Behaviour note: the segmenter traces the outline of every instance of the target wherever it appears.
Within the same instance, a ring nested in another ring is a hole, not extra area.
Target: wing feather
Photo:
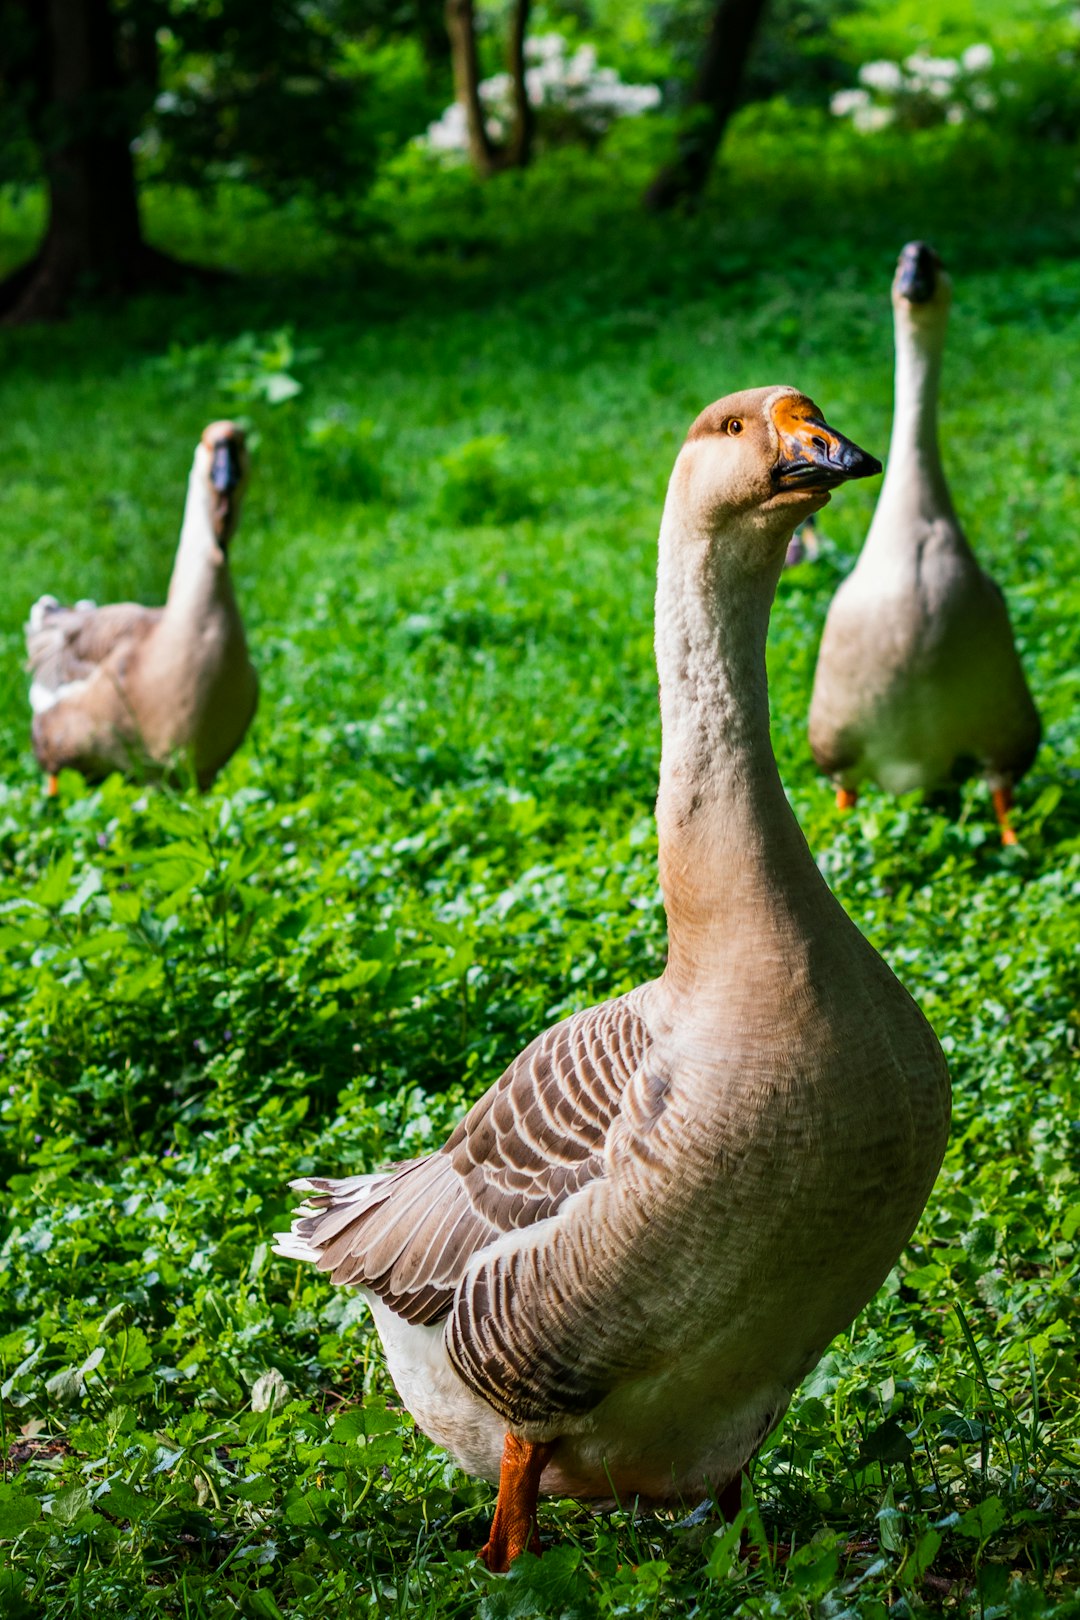
[[[282,1245],[282,1253],[311,1255],[336,1283],[368,1287],[409,1322],[436,1322],[448,1314],[461,1281],[474,1257],[504,1234],[550,1218],[569,1197],[603,1174],[606,1138],[651,1042],[640,1008],[644,986],[616,1000],[574,1015],[536,1039],[476,1104],[439,1151],[380,1178],[309,1181],[313,1193]],[[510,1355],[499,1328],[492,1326],[495,1359]],[[501,1306],[508,1309],[508,1284],[499,1285]]]
[[[66,684],[87,679],[104,660],[115,652],[122,642],[140,642],[161,619],[161,610],[147,608],[135,603],[110,604],[100,607],[90,601],[66,608],[48,596],[34,604],[26,630],[28,662],[37,689],[42,692],[56,692]]]

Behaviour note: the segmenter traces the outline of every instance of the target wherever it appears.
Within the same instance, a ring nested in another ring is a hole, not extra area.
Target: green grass
[[[346,252],[241,200],[243,220],[151,204],[169,246],[219,241],[221,259],[254,273],[201,296],[4,336],[0,365],[0,456],[6,472],[0,610],[0,1144],[7,1216],[0,1289],[5,1465],[0,1491],[0,1614],[199,1617],[766,1615],[1075,1615],[1080,1565],[1078,1042],[1080,843],[1080,588],[1074,567],[1080,294],[1071,158],[997,151],[975,132],[881,142],[745,118],[709,207],[696,220],[645,221],[632,206],[648,157],[628,134],[611,170],[572,156],[486,191],[400,166],[373,201],[370,240]],[[650,637],[655,537],[665,482],[685,426],[704,402],[744,384],[794,381],[863,445],[885,451],[891,395],[888,281],[895,250],[917,232],[943,248],[957,282],[942,429],[955,495],[976,546],[1007,591],[1047,735],[1019,802],[1020,849],[1001,851],[977,786],[953,810],[868,795],[843,823],[808,758],[804,713],[827,600],[865,533],[875,490],[844,490],[825,514],[826,553],[783,578],[770,634],[774,740],[788,792],[830,883],[928,1011],[954,1067],[955,1123],[948,1159],[919,1230],[889,1282],[804,1386],[754,1469],[749,1557],[716,1528],[549,1504],[541,1520],[552,1551],[492,1580],[475,1563],[493,1493],[458,1473],[399,1413],[361,1306],[267,1249],[287,1213],[290,1174],[364,1167],[436,1144],[463,1107],[544,1023],[656,972],[664,947],[651,812],[660,744]],[[202,424],[242,411],[257,432],[254,475],[233,561],[264,688],[252,737],[205,799],[64,777],[58,801],[45,801],[28,747],[20,625],[37,593],[159,600],[167,582],[187,467]],[[286,372],[303,386],[287,403],[267,403],[265,378]],[[276,230],[289,274],[260,274]]]

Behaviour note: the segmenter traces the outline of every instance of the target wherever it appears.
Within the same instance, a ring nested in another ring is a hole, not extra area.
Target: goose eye
[[[737,436],[743,432],[744,425],[742,420],[737,418],[731,418],[726,424],[726,430],[729,435],[733,436]]]

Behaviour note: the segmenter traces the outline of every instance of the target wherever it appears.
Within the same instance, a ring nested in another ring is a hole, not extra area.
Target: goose
[[[820,875],[784,794],[770,742],[765,647],[771,605],[795,522],[825,505],[837,484],[880,471],[880,464],[829,426],[812,401],[791,387],[754,388],[717,401],[697,418],[674,465],[660,531],[655,627],[663,738],[658,801],[659,871],[670,936],[661,976],[552,1026],[525,1049],[435,1152],[379,1173],[292,1181],[305,1197],[276,1253],[312,1264],[367,1297],[397,1391],[420,1428],[471,1473],[499,1484],[494,1521],[480,1558],[496,1573],[538,1543],[537,1494],[684,1506],[714,1493],[728,1517],[738,1507],[742,1469],[785,1410],[793,1390],[888,1275],[923,1208],[945,1151],[950,1087],[941,1048],[915,1003],[844,912]]]
[[[178,550],[164,608],[149,608],[132,602],[99,606],[85,599],[68,608],[47,594],[34,603],[26,629],[34,753],[53,793],[58,771],[71,766],[93,781],[115,770],[142,777],[192,776],[204,790],[241,743],[256,708],[258,686],[229,572],[228,550],[237,526],[249,461],[242,431],[232,421],[217,421],[206,427],[194,454]]]
[[[809,719],[809,741],[817,765],[836,784],[839,807],[852,808],[862,781],[871,780],[893,794],[937,788],[979,772],[988,782],[1003,844],[1017,842],[1009,817],[1015,783],[1031,765],[1040,741],[1040,723],[1014,644],[1008,613],[1000,588],[979,565],[959,524],[942,467],[937,434],[937,397],[951,297],[951,281],[933,249],[917,240],[902,249],[892,286],[896,357],[894,420],[886,474],[868,535],[855,568],[836,592],[828,613],[816,668]]]

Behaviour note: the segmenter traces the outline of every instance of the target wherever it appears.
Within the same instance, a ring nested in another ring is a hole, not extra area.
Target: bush
[[[326,416],[310,419],[302,444],[302,449],[319,493],[332,499],[364,502],[378,499],[383,493],[384,481],[379,458],[379,442],[383,435],[378,425],[370,419],[354,421],[340,408],[333,408]]]
[[[513,521],[530,514],[535,508],[535,498],[523,480],[508,468],[506,454],[507,438],[502,435],[483,435],[470,440],[441,458],[439,464],[442,474],[438,505],[439,514],[450,522],[467,526]]]

